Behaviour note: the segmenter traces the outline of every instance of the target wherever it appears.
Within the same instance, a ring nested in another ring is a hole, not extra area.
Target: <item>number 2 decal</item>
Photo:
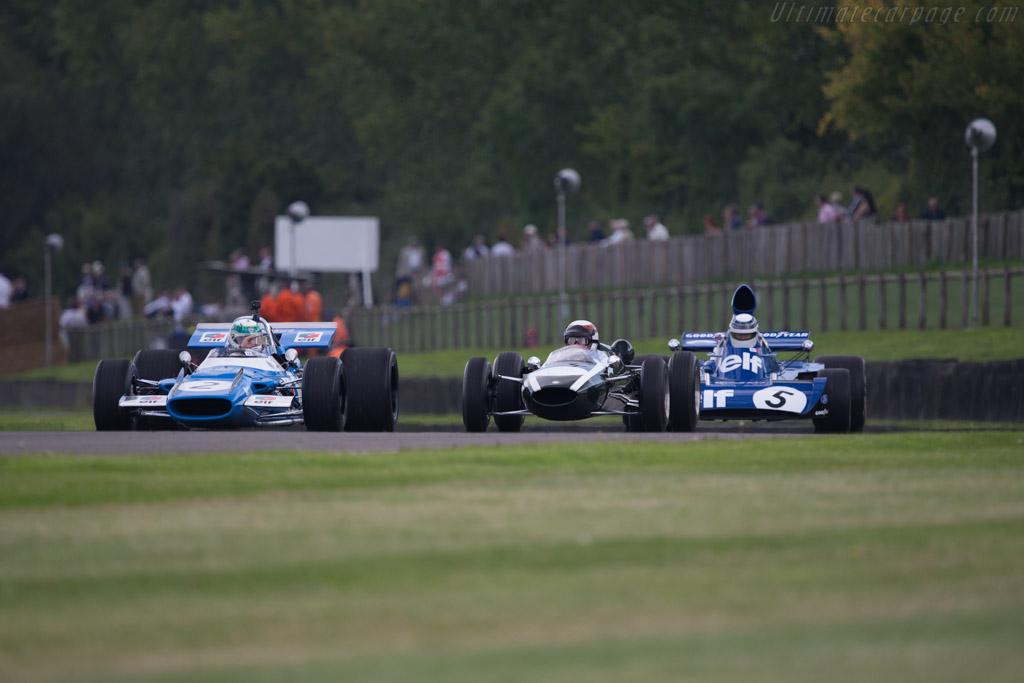
[[[227,391],[230,389],[232,383],[227,381],[217,380],[202,380],[185,383],[181,386],[181,390],[186,391],[202,392]]]
[[[753,395],[754,406],[760,409],[773,410],[796,413],[802,413],[806,406],[807,400],[803,393],[793,388],[776,386],[760,390]]]

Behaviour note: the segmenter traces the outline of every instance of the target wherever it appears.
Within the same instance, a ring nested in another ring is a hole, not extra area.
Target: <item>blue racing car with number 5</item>
[[[808,360],[814,345],[806,331],[791,332],[785,331],[760,332],[754,314],[757,302],[754,292],[748,285],[739,285],[732,298],[733,315],[727,332],[686,333],[668,343],[673,352],[668,365],[670,398],[669,421],[674,431],[694,431],[699,420],[776,420],[811,419],[817,432],[858,432],[863,430],[867,413],[866,366],[863,357],[848,355],[819,356],[812,361]],[[707,351],[707,360],[698,362],[696,351]],[[779,352],[793,352],[789,358],[779,358]]]

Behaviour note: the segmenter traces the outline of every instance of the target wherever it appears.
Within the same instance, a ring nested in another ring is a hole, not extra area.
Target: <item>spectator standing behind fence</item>
[[[877,209],[874,202],[872,194],[866,189],[855,185],[852,189],[853,198],[850,205],[847,210],[847,217],[850,221],[874,219],[877,215]]]
[[[10,299],[12,303],[15,303],[29,299],[29,292],[27,282],[24,277],[19,276],[12,282],[12,290]]]
[[[533,224],[529,224],[524,227],[524,237],[522,245],[522,249],[526,251],[531,251],[543,249],[545,245],[542,239],[540,238],[537,226]]]
[[[767,226],[773,224],[773,220],[768,215],[761,202],[755,202],[750,205],[748,212],[749,218],[748,227],[758,227]]]
[[[119,268],[118,301],[118,319],[128,319],[132,318],[133,296],[132,277],[133,273],[131,265],[127,262],[122,262]]]
[[[841,192],[837,191],[833,191],[829,197],[829,202],[836,214],[836,221],[844,221],[848,210],[841,202],[842,196]]]
[[[937,197],[930,197],[927,203],[927,209],[922,214],[922,219],[927,220],[946,220],[946,214],[940,206],[939,201]]]
[[[0,309],[5,309],[9,307],[11,302],[12,288],[12,282],[0,271]]]
[[[431,284],[435,291],[442,289],[452,281],[452,260],[450,252],[445,248],[443,244],[439,243],[435,246],[435,251],[432,261]]]
[[[669,239],[669,233],[667,228],[661,223],[657,214],[650,214],[644,218],[644,225],[648,241],[665,241]]]
[[[183,330],[184,319],[193,313],[194,304],[192,296],[184,285],[179,285],[176,289],[171,303],[171,307],[176,330]]]
[[[303,311],[302,320],[305,322],[321,322],[323,311],[323,304],[321,295],[313,286],[310,280],[302,280],[300,286],[300,290],[303,297]]]
[[[463,259],[467,261],[488,256],[490,251],[483,235],[476,235],[470,245],[463,251]]]
[[[897,205],[890,219],[892,222],[906,222],[908,218],[907,208],[905,203],[901,202],[897,204]]]
[[[742,219],[739,214],[738,208],[735,204],[731,204],[724,207],[723,212],[723,223],[724,229],[733,230],[743,229],[744,225]]]
[[[406,245],[400,251],[396,263],[394,296],[396,305],[403,306],[412,306],[414,295],[414,285],[426,263],[426,257],[423,249],[420,245],[417,237],[411,235]]]
[[[137,315],[143,315],[146,305],[150,303],[153,299],[154,294],[150,272],[143,258],[140,257],[135,259],[132,275],[132,290],[135,306],[135,311]]]
[[[500,229],[497,236],[497,240],[490,250],[490,255],[494,257],[504,257],[514,255],[516,249],[508,242],[506,230]]]
[[[621,244],[628,242],[632,242],[636,239],[629,227],[629,220],[620,217],[609,222],[612,233],[603,243],[605,246],[609,246]]]
[[[823,194],[816,195],[816,200],[818,207],[818,223],[828,223],[838,220],[838,215],[834,207],[828,202]]]
[[[721,228],[714,220],[710,212],[703,215],[703,222],[706,235],[716,235],[721,233]]]
[[[593,218],[588,221],[588,237],[587,239],[588,243],[598,243],[602,242],[604,238],[604,234],[601,228],[601,223],[595,218]]]
[[[299,291],[300,287],[298,281],[292,281],[289,286],[281,288],[277,295],[275,302],[276,306],[276,315],[279,322],[299,322],[303,313],[304,300]]]

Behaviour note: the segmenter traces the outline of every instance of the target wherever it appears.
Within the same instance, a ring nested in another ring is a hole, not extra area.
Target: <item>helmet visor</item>
[[[583,336],[570,336],[565,339],[566,345],[571,345],[575,344],[584,345],[589,345],[591,342],[590,338]]]
[[[747,341],[755,338],[757,332],[732,332],[731,334],[732,338],[738,341]]]

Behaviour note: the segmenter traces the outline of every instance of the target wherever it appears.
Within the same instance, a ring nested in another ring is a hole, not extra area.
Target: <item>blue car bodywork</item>
[[[192,428],[243,428],[261,426],[285,426],[303,422],[302,389],[302,364],[295,358],[289,359],[288,349],[329,348],[336,327],[334,323],[288,323],[268,325],[274,341],[268,352],[225,348],[230,324],[199,324],[188,343],[190,348],[210,351],[202,362],[194,368],[184,364],[176,376],[156,380],[136,379],[134,391],[123,396],[117,405],[131,413],[132,417],[153,421],[172,420],[180,426]]]

